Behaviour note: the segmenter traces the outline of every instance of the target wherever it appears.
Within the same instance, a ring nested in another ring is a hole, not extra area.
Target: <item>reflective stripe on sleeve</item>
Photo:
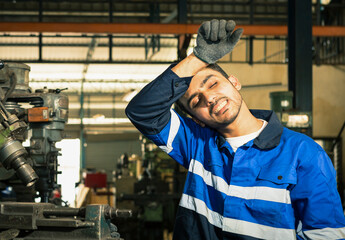
[[[170,125],[169,134],[166,146],[160,146],[158,147],[164,151],[164,152],[169,153],[173,150],[172,143],[176,136],[179,128],[180,126],[180,122],[179,118],[175,112],[171,109],[170,110],[171,114]]]
[[[341,227],[343,228],[328,228],[309,230],[303,231],[304,235],[305,235],[310,239],[316,240],[320,239],[345,239],[345,227]]]
[[[287,240],[292,239],[296,239],[296,233],[294,229],[290,229],[276,228],[240,220],[228,218],[224,218],[223,225],[224,223],[223,230],[224,231],[239,234],[267,240],[272,239],[282,239]]]
[[[249,200],[251,199],[255,199],[269,201],[288,204],[291,204],[290,193],[287,189],[283,189],[266,187],[261,186],[249,187],[245,187],[233,185],[228,185],[225,180],[220,177],[214,175],[210,172],[206,170],[200,162],[193,159],[190,164],[189,171],[202,177],[206,184],[227,195],[230,196],[241,198]]]

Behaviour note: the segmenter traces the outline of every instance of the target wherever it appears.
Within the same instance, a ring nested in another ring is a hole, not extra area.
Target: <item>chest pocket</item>
[[[296,174],[288,169],[280,168],[276,169],[269,167],[271,168],[262,168],[257,176],[253,199],[245,199],[245,205],[247,212],[244,214],[248,214],[250,218],[252,218],[259,223],[274,226],[286,226],[293,218],[293,212],[291,204],[290,193],[289,189],[291,186],[296,184],[297,180]]]
[[[296,170],[290,168],[288,169],[284,169],[284,167],[270,168],[272,167],[262,167],[260,171],[258,176],[258,180],[270,181],[271,182],[278,185],[283,184],[296,184],[297,182],[297,177]]]

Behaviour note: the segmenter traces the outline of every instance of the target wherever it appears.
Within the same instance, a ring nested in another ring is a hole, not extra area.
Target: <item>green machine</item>
[[[304,133],[310,136],[312,135],[312,113],[304,111],[299,111],[293,108],[293,91],[279,91],[277,92],[270,92],[270,98],[271,108],[277,115],[283,126],[298,132]]]

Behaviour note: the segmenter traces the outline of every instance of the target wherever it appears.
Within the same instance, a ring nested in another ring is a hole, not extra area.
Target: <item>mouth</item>
[[[213,114],[217,114],[222,112],[223,109],[224,111],[224,113],[227,109],[224,110],[223,108],[226,106],[228,101],[226,100],[223,101],[220,101],[222,102],[216,104],[216,105],[212,107],[211,112],[212,110]]]

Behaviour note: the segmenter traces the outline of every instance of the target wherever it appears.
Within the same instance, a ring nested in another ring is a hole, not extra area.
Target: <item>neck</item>
[[[235,120],[224,128],[220,129],[218,129],[218,132],[222,135],[227,138],[241,136],[249,134],[259,130],[262,126],[263,122],[252,115],[244,101],[243,100],[242,105],[240,111],[238,115]]]

